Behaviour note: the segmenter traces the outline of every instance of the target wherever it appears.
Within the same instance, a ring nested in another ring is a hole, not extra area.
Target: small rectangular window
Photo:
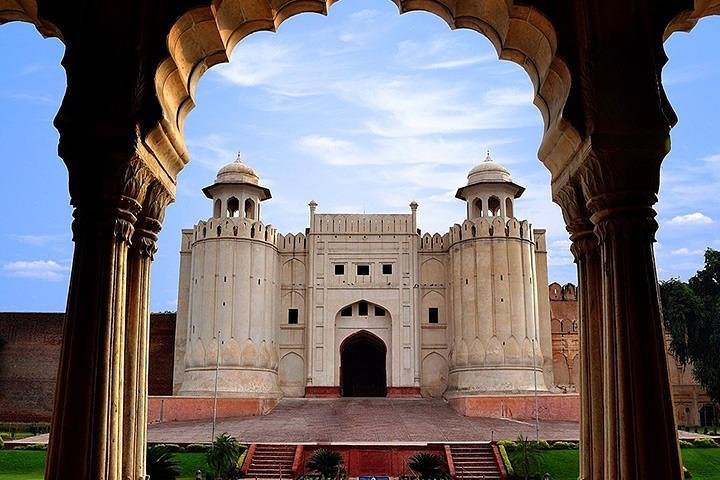
[[[349,317],[352,316],[352,306],[350,306],[343,308],[341,311],[341,316],[345,317]]]
[[[365,302],[360,302],[358,305],[358,315],[361,316],[367,316],[368,314],[368,304]]]
[[[343,264],[335,264],[334,267],[334,271],[335,275],[344,275],[345,271],[344,270],[345,265]]]
[[[370,273],[370,266],[368,265],[357,265],[357,275],[362,276],[368,276]]]
[[[385,275],[391,275],[392,273],[392,264],[383,264],[382,267],[382,273]]]
[[[375,306],[374,311],[375,316],[385,316],[386,313],[384,308],[383,308],[379,306]]]
[[[288,324],[298,324],[299,318],[298,308],[291,308],[289,309],[288,310]]]
[[[438,308],[436,307],[431,307],[429,308],[428,317],[429,323],[436,324],[439,322]]]

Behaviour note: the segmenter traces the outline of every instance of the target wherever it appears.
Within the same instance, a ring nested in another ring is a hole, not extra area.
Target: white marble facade
[[[444,234],[421,234],[416,221],[417,204],[413,202],[407,214],[321,214],[310,201],[310,224],[304,233],[283,235],[261,222],[260,203],[270,198],[269,190],[261,186],[254,171],[238,159],[220,170],[214,184],[202,190],[212,202],[213,216],[182,233],[175,359],[174,392],[180,395],[212,395],[217,368],[219,395],[259,398],[298,397],[315,392],[347,394],[349,382],[385,383],[381,394],[416,394],[451,397],[495,393],[520,393],[553,385],[545,232],[514,216],[514,201],[525,190],[514,183],[508,171],[488,157],[468,174],[468,184],[459,189],[456,196],[467,203],[467,218]],[[363,364],[365,343],[369,355],[384,355],[384,372],[380,363]],[[363,377],[369,368],[379,369],[372,381]]]

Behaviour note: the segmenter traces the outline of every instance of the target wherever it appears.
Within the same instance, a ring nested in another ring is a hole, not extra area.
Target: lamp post
[[[537,378],[536,358],[535,351],[535,337],[532,340],[533,357],[534,391],[535,417],[536,442],[539,442],[539,416],[538,401]]]
[[[216,364],[214,384],[214,395],[213,412],[212,427],[211,440],[211,444],[214,444],[215,436],[217,413],[218,387],[219,367],[220,352],[221,340],[221,331],[217,331],[217,345]]]

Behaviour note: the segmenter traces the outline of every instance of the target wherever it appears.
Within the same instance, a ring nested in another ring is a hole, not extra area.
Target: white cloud
[[[293,58],[296,54],[296,49],[277,41],[255,40],[241,43],[234,51],[231,62],[217,67],[216,72],[224,79],[238,86],[247,87],[266,85],[271,81],[283,75],[285,71],[293,65]]]
[[[687,214],[673,217],[670,221],[666,222],[671,225],[699,225],[710,224],[714,221],[709,217],[699,212],[695,212],[693,213]]]
[[[675,249],[671,251],[672,256],[673,255],[688,256],[697,255],[703,255],[704,251],[701,249],[691,250],[685,247],[680,247],[682,248]]]
[[[353,13],[349,17],[354,20],[368,20],[376,17],[381,14],[378,10],[370,9],[364,9]]]
[[[66,278],[66,274],[69,270],[69,267],[61,265],[53,260],[34,260],[32,261],[17,261],[6,263],[2,269],[7,275],[15,277],[37,279],[51,281],[59,281]]]
[[[34,246],[45,246],[49,244],[57,243],[67,241],[71,238],[69,234],[54,234],[38,235],[28,234],[26,235],[12,235],[18,242],[29,245]]]

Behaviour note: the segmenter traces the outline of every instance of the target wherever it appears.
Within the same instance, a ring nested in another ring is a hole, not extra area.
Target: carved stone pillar
[[[577,268],[579,305],[580,375],[581,422],[580,427],[580,480],[605,478],[603,466],[604,446],[603,374],[602,313],[602,286],[600,257],[598,244],[582,193],[576,186],[570,183],[558,193],[556,200],[562,207],[571,242],[571,248]]]
[[[57,383],[46,474],[46,480],[62,480],[73,478],[108,480],[120,478],[123,442],[122,433],[127,254],[145,189],[141,176],[139,162],[131,161],[108,177],[85,177],[87,188],[76,190],[73,196],[74,214],[73,230],[75,246],[64,330],[64,335]]]
[[[171,198],[158,182],[151,185],[144,203],[142,213],[137,223],[128,254],[127,295],[127,308],[125,326],[125,372],[124,399],[122,480],[139,480],[145,478],[148,377],[149,335],[149,302],[150,268],[154,254],[157,250],[157,236],[161,228],[165,208]]]
[[[661,136],[641,147],[642,138],[634,139],[631,146],[615,139],[599,148],[595,148],[581,175],[585,194],[598,240],[601,266],[600,279],[602,286],[602,371],[604,430],[604,478],[625,479],[680,479],[681,473],[677,435],[671,400],[660,312],[658,289],[652,245],[657,225],[653,208],[659,179],[659,165],[668,145]],[[590,338],[597,334],[591,331]]]

